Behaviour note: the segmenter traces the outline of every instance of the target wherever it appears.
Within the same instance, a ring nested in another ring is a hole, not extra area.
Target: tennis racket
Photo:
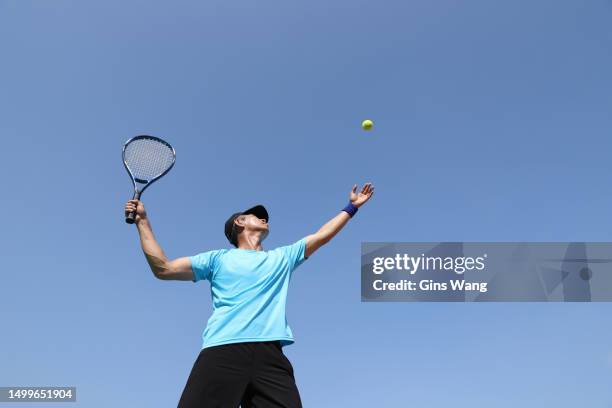
[[[132,180],[134,191],[133,199],[139,200],[142,194],[148,186],[166,174],[174,165],[176,156],[174,148],[167,142],[157,137],[146,135],[139,135],[128,140],[124,145],[122,155],[124,165]],[[126,223],[131,224],[135,222],[136,213],[131,211],[125,219]]]

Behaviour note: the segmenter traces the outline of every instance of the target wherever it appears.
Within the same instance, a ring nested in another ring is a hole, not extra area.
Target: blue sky
[[[208,283],[156,281],[146,266],[134,227],[124,224],[122,209],[132,187],[119,158],[122,145],[130,136],[145,133],[167,138],[177,150],[177,166],[143,195],[157,238],[170,258],[228,246],[221,225],[231,213],[261,202],[270,210],[271,233],[263,246],[268,249],[294,242],[319,228],[346,204],[351,185],[372,181],[377,194],[336,238],[297,269],[289,292],[288,319],[297,341],[287,348],[305,407],[543,407],[612,407],[612,309],[609,304],[482,304],[360,303],[360,242],[367,241],[611,241],[612,1],[353,1],[321,2],[244,1],[102,2],[0,0],[0,133],[3,142],[1,219],[2,273],[0,283],[0,385],[77,385],[79,407],[175,407],[200,346],[202,332],[211,311]],[[374,119],[374,130],[366,133],[358,127],[364,118]]]

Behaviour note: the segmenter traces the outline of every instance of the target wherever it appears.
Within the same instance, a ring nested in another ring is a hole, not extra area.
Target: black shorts
[[[253,408],[302,408],[301,402],[294,376],[293,367],[283,353],[280,341],[268,341],[266,342],[254,342],[238,343],[209,347],[201,351],[193,367],[179,402],[178,408]]]

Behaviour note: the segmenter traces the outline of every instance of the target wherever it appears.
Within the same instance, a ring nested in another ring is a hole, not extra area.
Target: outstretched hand
[[[367,182],[363,187],[359,193],[357,193],[357,184],[354,185],[350,194],[350,200],[353,205],[358,208],[365,203],[372,197],[374,192],[374,188],[372,183]]]

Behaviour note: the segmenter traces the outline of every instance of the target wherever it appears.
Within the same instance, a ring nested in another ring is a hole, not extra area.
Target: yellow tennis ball
[[[362,128],[367,131],[367,130],[371,130],[373,126],[373,122],[371,120],[367,119],[362,122]]]

